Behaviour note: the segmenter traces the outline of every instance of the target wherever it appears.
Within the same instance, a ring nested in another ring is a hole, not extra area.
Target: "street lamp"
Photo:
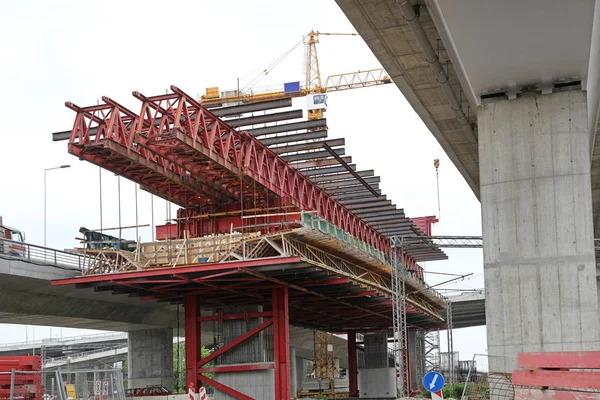
[[[46,175],[47,171],[49,171],[59,169],[69,168],[71,166],[64,164],[66,165],[61,165],[57,167],[45,168],[44,171],[44,246],[45,248],[47,244],[46,239]]]

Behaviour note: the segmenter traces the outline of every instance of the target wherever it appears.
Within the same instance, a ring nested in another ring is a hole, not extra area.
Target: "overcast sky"
[[[203,93],[206,87],[218,86],[222,89],[234,89],[239,77],[242,88],[313,29],[323,32],[354,32],[353,28],[334,1],[306,0],[301,2],[273,1],[66,1],[22,1],[3,2],[0,17],[0,89],[2,179],[0,186],[0,211],[5,223],[25,231],[28,243],[43,244],[43,169],[69,163],[73,167],[47,172],[47,246],[62,249],[77,246],[78,227],[100,228],[99,168],[68,155],[66,142],[51,142],[51,132],[71,129],[75,114],[63,105],[66,100],[82,106],[95,104],[104,94],[135,110],[139,110],[140,103],[130,95],[135,90],[147,95],[163,93],[172,84],[195,96]],[[372,168],[382,179],[381,188],[410,217],[438,214],[434,157],[441,160],[439,175],[442,220],[433,228],[436,235],[481,235],[480,203],[394,84],[377,87],[330,94],[326,113],[330,138],[346,137],[346,155],[351,155],[359,170]],[[381,67],[360,37],[322,36],[318,51],[322,76]],[[458,289],[483,288],[482,250],[448,250],[450,260],[427,263],[426,270],[473,275],[468,280],[441,287]],[[254,87],[281,85],[285,81],[303,80],[303,50],[301,45]],[[486,350],[485,327],[455,330],[455,348],[463,360]],[[117,179],[105,170],[102,175],[103,187],[103,227],[118,225]],[[121,179],[122,226],[135,224],[134,183]],[[0,324],[0,342],[25,341],[25,326]],[[140,192],[138,202],[139,224],[150,224],[150,195]],[[154,218],[157,223],[165,221],[165,200],[154,198]],[[35,338],[49,337],[51,328],[35,327]],[[427,273],[427,281],[434,284],[448,278]],[[80,334],[85,331],[64,328],[63,336]],[[141,228],[142,239],[150,239],[150,228]],[[306,99],[295,99],[295,105],[304,106]],[[60,336],[60,329],[52,328],[52,336]],[[134,239],[135,233],[129,230],[128,237]],[[33,330],[30,326],[28,333],[31,340]]]

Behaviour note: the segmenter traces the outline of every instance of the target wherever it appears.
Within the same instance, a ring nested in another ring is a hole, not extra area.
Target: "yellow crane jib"
[[[327,33],[312,31],[303,37],[302,43],[306,46],[306,55],[305,59],[306,71],[305,80],[302,85],[299,81],[285,83],[283,90],[271,91],[235,90],[224,92],[220,92],[218,87],[207,88],[205,94],[201,96],[200,101],[204,106],[248,103],[252,103],[292,97],[308,97],[307,102],[308,120],[322,119],[327,106],[327,97],[325,93],[380,85],[392,82],[384,69],[380,68],[332,75],[327,78],[324,85],[322,83],[316,47],[320,35],[335,36],[358,36],[358,33]],[[274,64],[277,65],[281,59],[290,53],[289,51]],[[269,70],[265,69],[261,74],[267,75]]]

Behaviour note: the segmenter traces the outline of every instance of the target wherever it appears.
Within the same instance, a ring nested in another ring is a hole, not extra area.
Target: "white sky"
[[[207,86],[235,89],[238,76],[242,87],[256,76],[261,70],[288,50],[312,29],[324,32],[355,32],[334,1],[310,0],[299,2],[269,0],[253,1],[61,1],[24,0],[3,3],[0,18],[0,87],[2,91],[0,98],[0,148],[4,167],[0,187],[0,212],[6,224],[25,230],[29,243],[43,244],[43,169],[69,163],[71,168],[48,172],[47,211],[47,246],[61,249],[76,246],[79,227],[100,228],[98,168],[69,155],[66,142],[51,142],[51,132],[71,129],[75,113],[63,106],[66,100],[82,106],[95,104],[104,94],[136,111],[140,105],[130,94],[134,89],[148,95],[163,93],[172,83],[193,95],[201,94]],[[394,84],[378,87],[330,94],[326,113],[330,137],[346,137],[346,155],[351,155],[359,170],[372,168],[382,179],[381,188],[410,217],[437,214],[436,180],[433,159],[440,158],[441,221],[433,228],[436,235],[481,235],[480,203]],[[322,75],[378,68],[379,64],[361,38],[322,36],[318,51]],[[448,250],[450,260],[428,263],[427,270],[455,273],[473,273],[472,278],[443,288],[483,288],[482,250]],[[259,85],[280,85],[285,81],[303,80],[303,51],[302,46],[263,79]],[[464,360],[486,350],[485,327],[455,330],[454,348]],[[118,225],[116,178],[105,170],[103,176],[103,227]],[[135,224],[134,183],[121,179],[122,226]],[[0,324],[0,342],[25,341],[25,326]],[[138,203],[140,224],[150,223],[150,195],[140,191]],[[155,197],[155,223],[165,219],[165,202]],[[50,328],[35,327],[35,338],[50,337]],[[448,277],[428,274],[428,282],[435,285]],[[67,336],[81,334],[87,331],[63,328],[62,335]],[[141,228],[142,239],[150,239],[150,228]],[[52,336],[60,336],[60,329],[52,328]],[[303,107],[305,100],[297,99],[295,104]],[[445,335],[442,331],[442,351],[445,347]]]

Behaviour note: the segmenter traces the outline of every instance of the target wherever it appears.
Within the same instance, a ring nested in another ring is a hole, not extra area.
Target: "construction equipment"
[[[39,400],[43,399],[44,389],[44,385],[40,371],[42,371],[42,360],[40,356],[6,356],[0,358],[0,399],[14,399],[12,398]]]
[[[318,330],[314,330],[314,356],[310,372],[307,379],[303,379],[301,389],[297,394],[297,398],[308,397],[313,397],[319,395],[324,395],[330,398],[347,398],[349,394],[349,388],[348,381],[340,372],[338,367],[335,362],[333,346],[333,336],[331,333]]]
[[[200,103],[204,106],[218,106],[230,103],[236,104],[249,103],[293,97],[302,97],[307,96],[307,111],[309,120],[322,119],[327,106],[327,97],[325,93],[392,83],[384,69],[375,69],[332,75],[327,78],[324,86],[322,83],[316,46],[320,35],[351,36],[359,36],[355,33],[323,33],[313,30],[309,34],[305,35],[302,42],[306,45],[306,56],[305,65],[306,69],[304,86],[298,81],[284,83],[283,91],[253,92],[255,91],[233,90],[220,92],[218,87],[207,88],[205,93],[200,99]],[[263,76],[269,73],[268,69],[262,72]],[[288,52],[283,57],[287,56]]]
[[[20,244],[25,242],[25,233],[15,228],[10,227],[3,224],[2,218],[0,215],[0,239],[7,239],[0,241],[0,253],[4,253],[12,256],[25,257],[26,248]]]

